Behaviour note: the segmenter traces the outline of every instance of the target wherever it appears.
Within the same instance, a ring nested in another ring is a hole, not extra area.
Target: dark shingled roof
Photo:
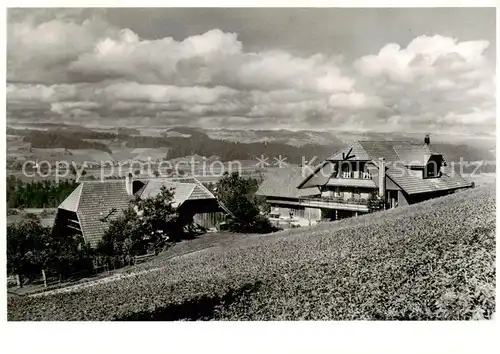
[[[423,178],[421,167],[425,167],[431,157],[443,156],[438,152],[434,151],[430,146],[422,144],[415,144],[404,141],[358,141],[330,157],[326,161],[342,161],[344,156],[352,149],[350,154],[355,156],[348,161],[364,160],[374,162],[367,167],[373,177],[378,169],[378,159],[383,157],[386,161],[387,170],[386,189],[401,189],[408,194],[416,194],[470,187],[472,184],[456,173],[448,173],[443,171],[442,176],[438,178]],[[309,188],[316,185],[324,185],[329,179],[327,172],[332,170],[330,164],[326,162],[312,174],[310,174],[297,185],[301,188]],[[378,178],[371,178],[377,187],[378,187]],[[414,171],[409,167],[419,169]]]
[[[379,188],[379,178],[378,173],[379,169],[375,165],[371,165],[367,167],[368,172],[370,172],[373,181],[377,189]],[[387,177],[385,182],[385,186],[387,190],[402,190],[399,186],[394,183],[390,177]],[[386,172],[386,177],[387,175],[387,170]]]
[[[145,185],[136,193],[137,196],[142,197],[152,197],[159,193],[162,186],[174,189],[174,203],[176,207],[187,200],[206,199],[214,199],[215,197],[209,190],[196,180],[192,179],[177,180],[167,179],[153,179],[144,181]]]
[[[296,198],[307,196],[318,195],[320,194],[317,188],[305,189],[298,189],[297,186],[304,178],[303,172],[301,167],[289,167],[285,168],[280,168],[268,169],[264,174],[264,179],[255,195],[271,197]]]
[[[358,142],[354,142],[354,143],[330,157],[326,160],[335,161],[343,161],[346,155],[353,156],[348,161],[367,161],[372,159],[362,145]]]
[[[334,171],[333,167],[334,165],[330,161],[326,161],[315,168],[307,169],[304,170],[306,178],[302,179],[296,187],[301,189],[315,187],[319,185],[325,185]]]
[[[77,214],[85,240],[95,247],[102,237],[110,221],[118,217],[123,210],[127,208],[132,197],[128,195],[126,190],[125,181],[122,180],[118,181],[108,181],[104,182],[96,181],[86,181],[81,183],[81,192],[78,204]],[[106,221],[101,220],[106,217]]]
[[[469,187],[473,184],[465,179],[457,173],[443,173],[441,177],[437,178],[423,178],[417,175],[407,168],[400,168],[396,170],[392,168],[387,170],[387,176],[393,180],[398,185],[408,194],[416,194],[449,190]]]
[[[354,156],[348,161],[364,161],[377,160],[382,157],[386,158],[386,163],[401,162],[405,165],[410,165],[414,167],[425,165],[431,155],[442,155],[432,150],[429,146],[422,144],[415,144],[405,141],[357,141],[346,148],[338,152],[326,160],[335,161],[342,161],[349,151],[351,151],[349,155]]]
[[[398,161],[399,157],[394,149],[394,144],[397,142],[377,141],[359,141],[359,143],[370,157],[369,160],[378,160],[379,158],[384,157],[388,163]],[[396,143],[401,143],[400,141]]]
[[[158,192],[162,185],[174,188],[174,204],[177,206],[187,200],[204,199],[215,199],[215,196],[197,180],[193,178],[187,179],[163,179],[140,180],[144,184],[133,196],[127,195],[126,184],[126,180],[87,181],[81,182],[71,194],[60,204],[59,208],[71,211],[76,212],[85,240],[95,247],[104,234],[108,226],[110,221],[120,216],[123,210],[127,209],[131,200],[136,196],[140,196],[144,195],[153,196]],[[179,194],[175,193],[175,187],[179,187]]]

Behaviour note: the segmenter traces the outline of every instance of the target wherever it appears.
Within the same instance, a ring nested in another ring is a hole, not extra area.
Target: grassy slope
[[[335,222],[263,236],[245,236],[227,246],[215,247],[156,262],[158,269],[136,276],[70,293],[31,298],[8,298],[8,319],[13,320],[61,320],[152,319],[162,320],[181,319],[335,319],[453,319],[490,318],[494,310],[495,282],[495,204],[494,185],[464,192],[412,206]]]

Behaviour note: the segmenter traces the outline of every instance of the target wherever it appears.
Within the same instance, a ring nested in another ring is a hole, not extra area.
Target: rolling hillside
[[[377,133],[292,131],[280,130],[276,131],[262,130],[224,130],[220,131],[197,129],[187,127],[153,128],[140,130],[141,135],[129,133],[140,132],[135,129],[111,128],[105,129],[89,128],[78,126],[49,126],[41,130],[40,126],[19,128],[7,127],[8,139],[8,157],[15,161],[20,161],[34,157],[41,159],[45,158],[32,153],[29,149],[53,150],[55,160],[80,162],[84,159],[97,161],[140,159],[147,161],[149,156],[152,160],[167,158],[176,158],[196,154],[204,156],[218,155],[222,161],[241,160],[253,160],[264,155],[272,161],[274,157],[285,156],[288,163],[300,164],[315,157],[317,162],[326,158],[356,139],[367,140],[410,140],[418,143],[423,141],[421,136],[405,135],[391,133],[383,134]],[[448,162],[471,161],[489,161],[493,166],[481,172],[495,172],[495,154],[490,143],[479,144],[480,140],[465,142],[459,139],[455,141],[441,136],[432,139],[432,148],[442,153]],[[57,155],[55,150],[72,150],[76,158]],[[93,157],[84,151],[103,151],[107,157]],[[145,149],[139,156],[130,152],[137,149]],[[76,155],[88,155],[80,158]],[[81,154],[76,150],[82,150]]]
[[[491,318],[495,307],[495,186],[491,185],[406,207],[301,229],[296,229],[263,236],[245,235],[228,243],[171,258],[161,257],[135,268],[136,273],[123,278],[70,292],[43,296],[8,299],[8,320],[198,320],[217,319],[240,320],[343,320],[380,319],[391,320],[432,319],[447,320]]]

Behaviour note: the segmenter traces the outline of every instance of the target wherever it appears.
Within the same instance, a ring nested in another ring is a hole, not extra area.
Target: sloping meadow
[[[295,229],[262,236],[241,236],[241,240],[228,246],[214,247],[166,260],[150,272],[68,293],[8,299],[8,320],[301,320],[434,320],[490,319],[495,307],[495,186],[488,186],[460,192],[453,195],[406,207],[301,229]]]

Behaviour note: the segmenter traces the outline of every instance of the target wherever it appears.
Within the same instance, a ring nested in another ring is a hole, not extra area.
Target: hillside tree
[[[259,185],[258,180],[251,178],[243,178],[236,171],[231,174],[225,173],[223,177],[217,182],[216,189],[216,193],[219,200],[230,210],[233,215],[228,217],[228,229],[235,232],[247,232],[268,233],[276,230],[265,216],[260,213],[260,200],[255,195]]]
[[[163,248],[168,240],[180,240],[184,235],[184,226],[180,220],[176,209],[173,205],[173,190],[166,187],[162,186],[159,193],[153,197],[133,200],[128,209],[124,210],[122,214],[110,222],[102,240],[98,246],[98,252],[107,263],[114,262],[114,267],[129,263],[133,256],[160,250]]]

